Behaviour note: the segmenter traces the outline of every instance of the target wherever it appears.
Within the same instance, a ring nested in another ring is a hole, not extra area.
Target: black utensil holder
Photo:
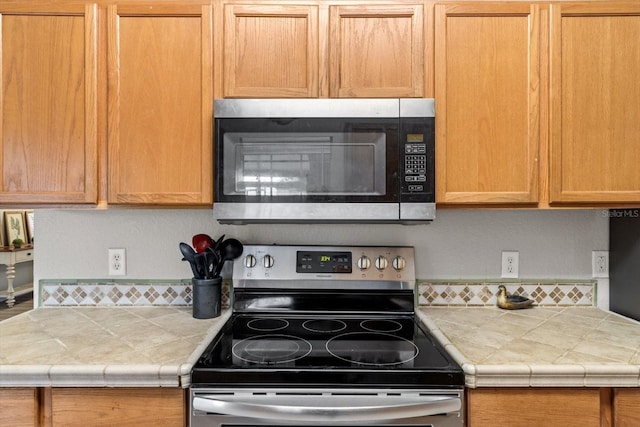
[[[199,319],[205,319],[218,317],[221,312],[221,290],[222,278],[219,277],[214,279],[192,279],[193,317]]]

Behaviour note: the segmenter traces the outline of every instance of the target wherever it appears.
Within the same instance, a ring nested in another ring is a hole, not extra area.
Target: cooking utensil
[[[225,261],[229,260],[233,260],[239,257],[243,252],[243,246],[241,242],[236,239],[231,238],[222,242],[219,250],[220,252],[220,261],[217,266],[214,272],[213,276],[214,278],[220,275],[220,273],[224,265]]]
[[[205,252],[206,257],[207,261],[207,268],[208,278],[212,279],[215,278],[214,273],[218,265],[221,261],[219,252],[214,250],[213,248],[209,247]]]
[[[192,247],[182,241],[179,245],[180,250],[183,256],[183,261],[189,262],[191,268],[193,273],[194,278],[201,279],[203,278],[202,272],[200,271],[199,267],[195,258],[196,252]]]
[[[219,237],[219,238],[212,246],[213,250],[217,252],[218,251],[219,251],[220,246],[224,239],[225,235],[224,233],[223,235]]]
[[[207,256],[205,252],[201,252],[203,253],[195,253],[194,257],[195,263],[200,273],[200,278],[203,279],[208,279],[209,277],[209,272],[208,274],[209,267],[207,261]]]
[[[210,236],[206,234],[197,234],[193,236],[192,241],[193,247],[197,253],[203,253],[209,247],[213,246],[214,242]]]
[[[211,274],[213,279],[214,273],[219,263],[224,262],[219,251],[221,245],[224,240],[225,234],[222,234],[214,244],[212,248],[210,246],[211,256],[213,257],[211,261],[216,263],[215,265],[211,265]]]

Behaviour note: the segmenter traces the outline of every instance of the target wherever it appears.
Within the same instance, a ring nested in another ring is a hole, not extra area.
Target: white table
[[[15,265],[24,262],[33,261],[34,249],[33,247],[27,247],[29,248],[0,249],[0,265],[6,265],[6,275],[8,284],[7,293],[7,298],[6,303],[8,307],[13,307],[15,301],[13,284],[15,277]]]

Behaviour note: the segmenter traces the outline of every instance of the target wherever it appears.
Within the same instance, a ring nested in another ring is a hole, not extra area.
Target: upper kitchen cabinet
[[[424,93],[425,74],[424,60],[425,33],[423,29],[424,15],[422,5],[403,4],[387,5],[340,5],[330,6],[329,64],[330,76],[329,82],[330,86],[329,92],[331,97],[422,97]]]
[[[109,5],[107,10],[108,82],[108,204],[168,205],[197,205],[212,203],[212,116],[213,112],[212,33],[212,7],[210,3],[183,2],[179,3],[164,2],[146,3],[130,1]]]
[[[224,45],[222,55],[224,81],[223,85],[224,97],[317,97],[319,93],[319,58],[318,7],[311,5],[246,5],[226,4],[224,8],[224,26],[215,26]]]
[[[610,203],[640,202],[640,46],[640,4],[611,2],[553,4],[551,10],[551,71],[550,202],[571,203]]]
[[[0,204],[15,204],[69,203],[73,204],[96,203],[98,190],[97,168],[97,7],[93,4],[25,1],[3,1],[0,5],[0,105]]]
[[[220,0],[218,8],[223,10],[223,17],[215,27],[217,43],[217,59],[224,64],[216,83],[216,96],[265,98],[274,97],[304,97],[424,97],[425,76],[424,55],[425,40],[423,5],[399,2],[373,5],[353,3],[342,5],[323,1],[279,4],[255,2],[249,5]]]
[[[523,3],[440,3],[435,8],[435,77],[436,119],[436,202],[447,204],[536,204],[539,198],[540,94],[540,6]]]

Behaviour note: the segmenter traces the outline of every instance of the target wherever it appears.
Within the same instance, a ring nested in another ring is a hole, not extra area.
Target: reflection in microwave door
[[[298,195],[307,194],[307,180],[296,177],[273,177],[264,175],[262,176],[245,176],[238,184],[236,192],[248,196],[271,196]]]

